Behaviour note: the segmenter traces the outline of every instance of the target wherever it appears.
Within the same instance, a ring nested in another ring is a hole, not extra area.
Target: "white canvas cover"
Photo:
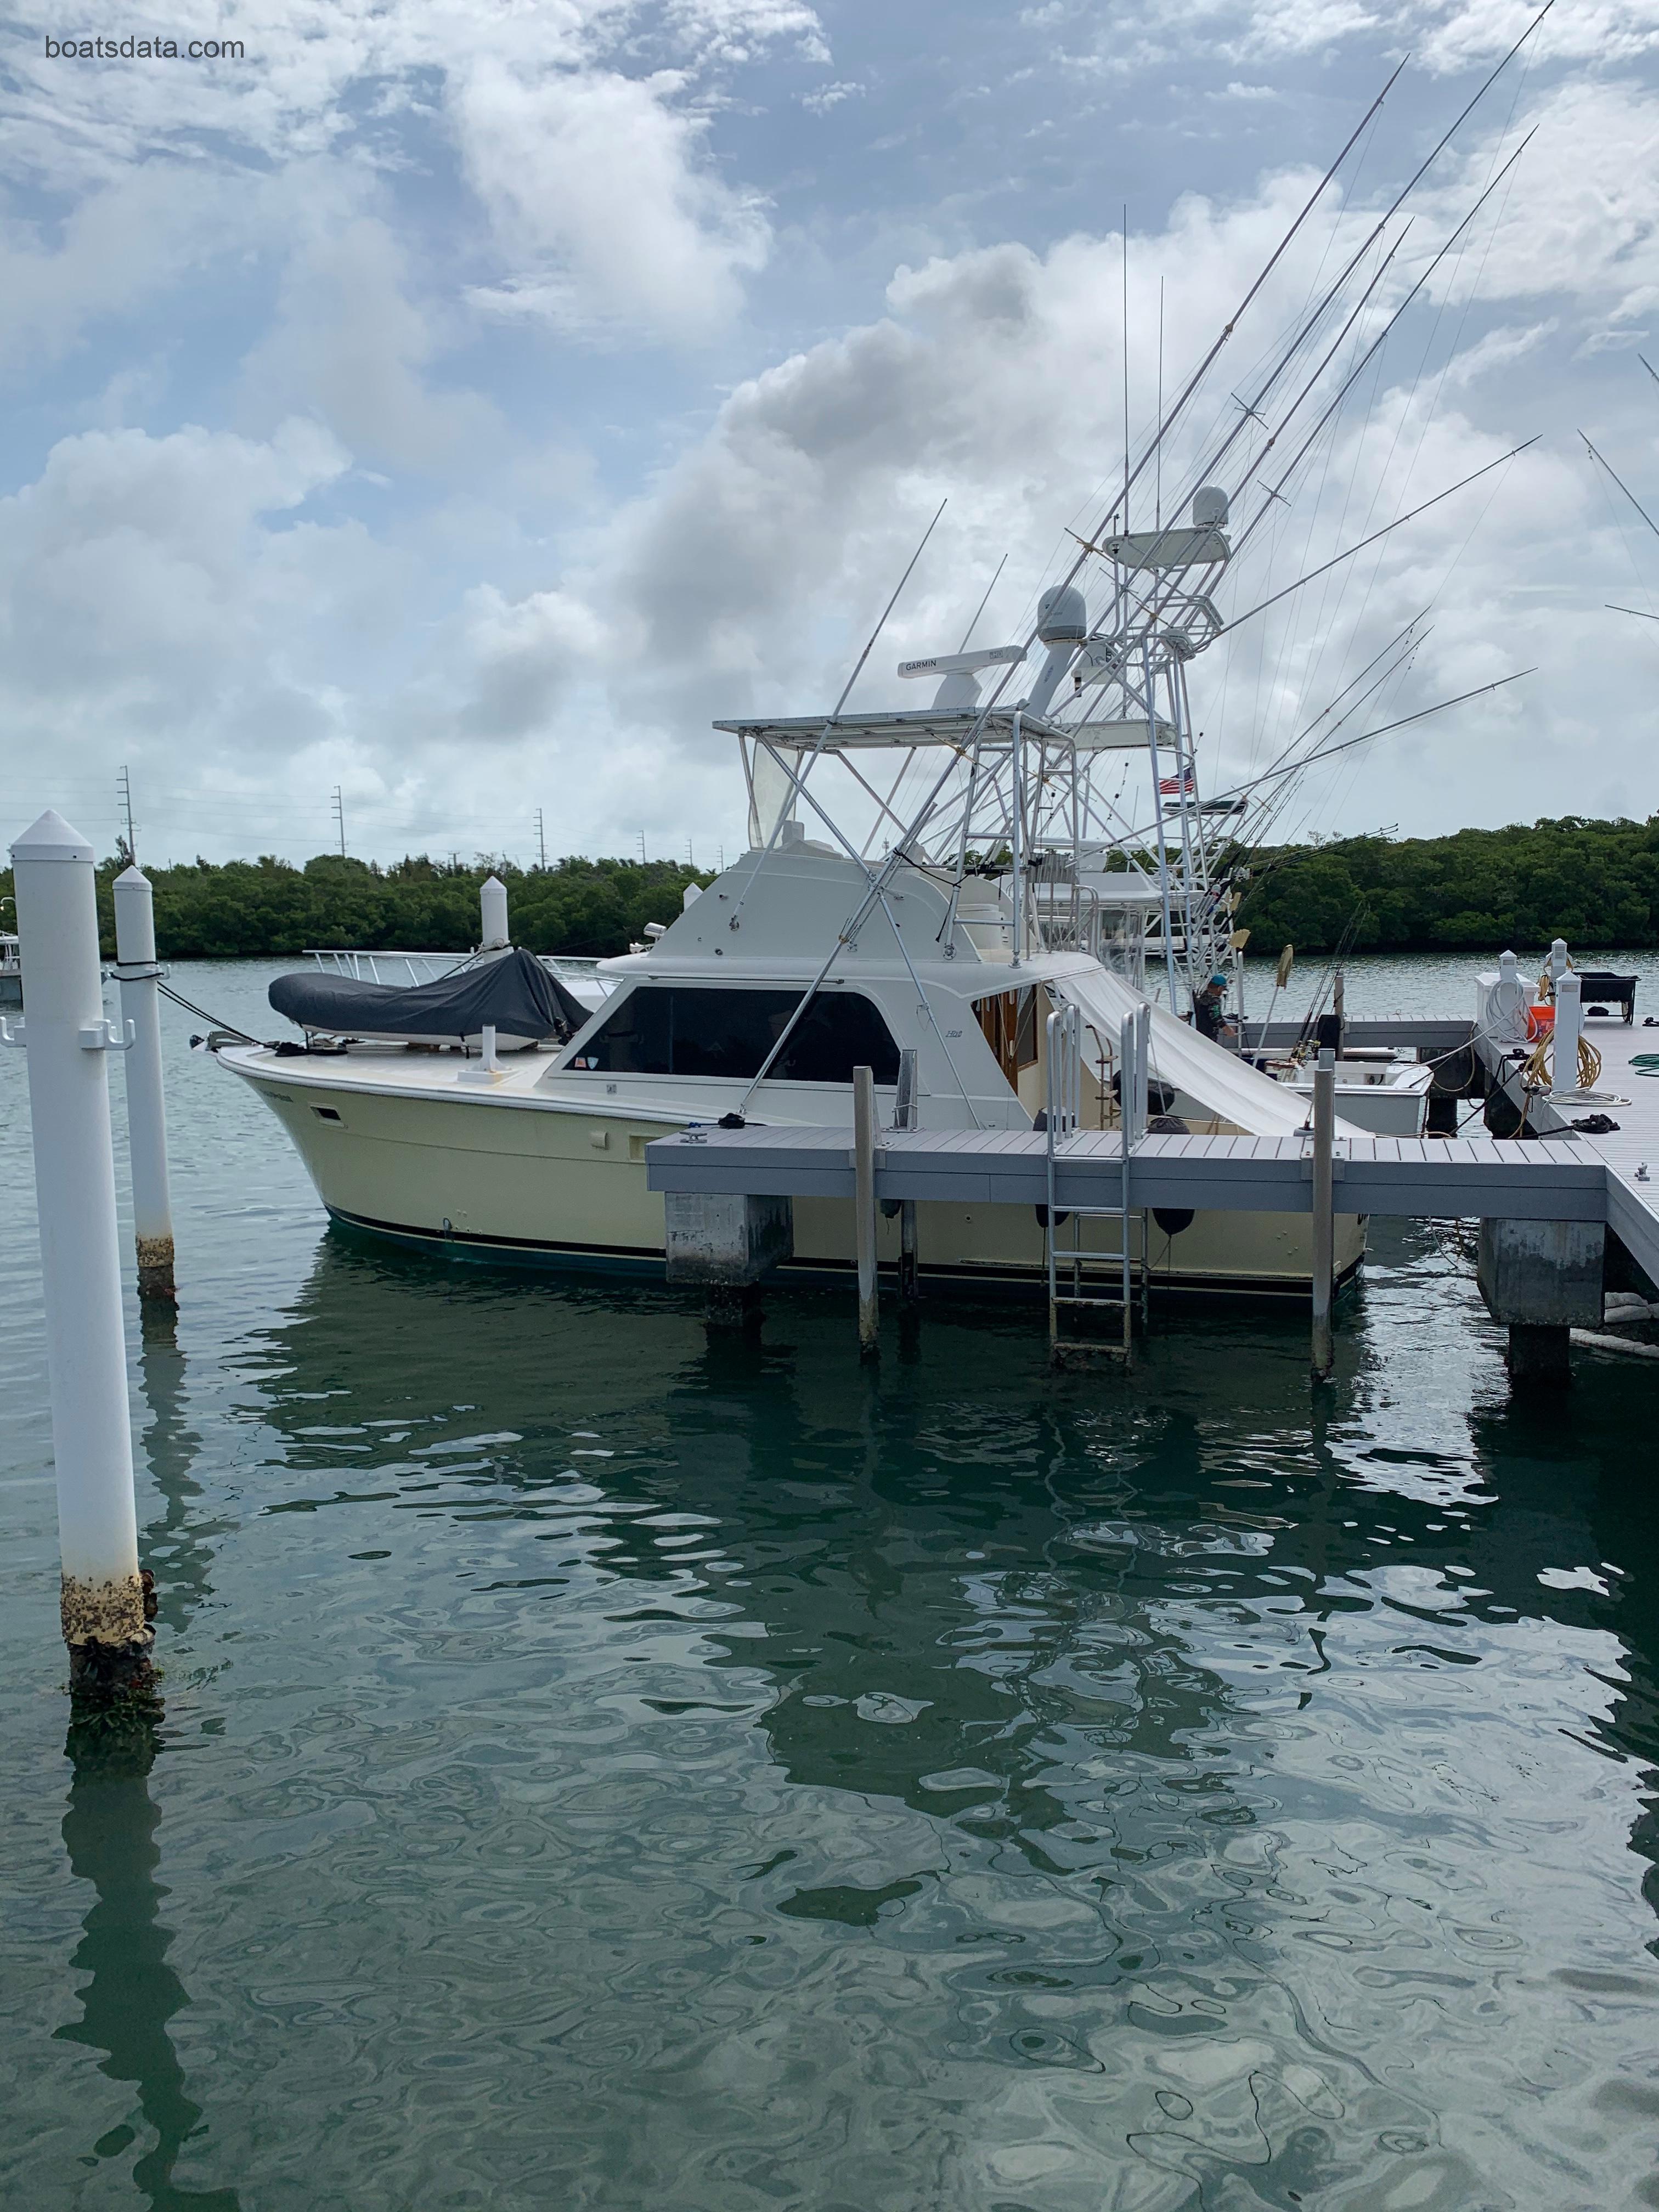
[[[1208,1039],[1162,1006],[1153,1003],[1151,1038],[1151,1071],[1154,1080],[1168,1085],[1211,1117],[1225,1121],[1247,1135],[1277,1136],[1291,1134],[1304,1127],[1310,1112],[1310,1098],[1282,1086]],[[1052,994],[1076,1006],[1115,1054],[1124,1018],[1146,1001],[1121,978],[1103,969],[1057,977],[1048,985]],[[1339,1118],[1335,1126],[1339,1134],[1360,1134]]]

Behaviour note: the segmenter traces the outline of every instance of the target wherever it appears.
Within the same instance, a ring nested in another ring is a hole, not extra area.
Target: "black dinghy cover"
[[[528,951],[516,948],[501,956],[410,988],[363,982],[334,973],[314,969],[280,976],[270,984],[267,998],[273,1009],[308,1031],[359,1036],[464,1039],[492,1026],[501,1039],[568,1038],[589,1020],[592,1012]]]

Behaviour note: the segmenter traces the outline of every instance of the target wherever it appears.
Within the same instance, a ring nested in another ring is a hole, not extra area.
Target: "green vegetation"
[[[567,859],[544,870],[522,871],[483,859],[466,866],[410,857],[388,867],[325,854],[298,866],[267,856],[258,860],[145,868],[153,885],[158,953],[164,958],[296,956],[308,946],[466,951],[478,942],[480,884],[493,870],[507,884],[514,940],[535,951],[599,957],[625,952],[648,921],[670,922],[680,911],[685,885],[711,881],[710,874],[668,861]],[[112,881],[125,863],[118,859],[101,864],[97,872],[103,951],[114,957]],[[0,874],[0,898],[13,895],[9,872]]]
[[[1437,839],[1398,840],[1373,836],[1279,849],[1251,858],[1252,879],[1236,919],[1252,932],[1251,953],[1274,957],[1285,941],[1310,952],[1331,949],[1359,912],[1354,951],[1500,950],[1540,947],[1559,934],[1573,947],[1659,945],[1659,815],[1643,822],[1565,817],[1492,830],[1467,830]]]
[[[1534,949],[1560,934],[1574,947],[1659,945],[1659,815],[1643,822],[1562,818],[1422,841],[1365,836],[1278,848],[1247,857],[1251,876],[1237,921],[1252,932],[1252,952],[1273,957],[1286,940],[1311,953],[1333,948],[1358,914],[1355,951]],[[479,885],[493,866],[508,887],[514,939],[534,951],[599,957],[624,951],[650,921],[672,922],[688,883],[708,884],[710,875],[673,862],[568,858],[544,870],[523,871],[482,858],[466,866],[410,857],[388,867],[323,854],[298,867],[276,859],[152,868],[159,951],[164,957],[294,957],[310,945],[465,951],[477,941]],[[97,872],[105,953],[114,954],[109,885],[123,863],[116,859]],[[0,898],[11,896],[10,875],[0,872]]]

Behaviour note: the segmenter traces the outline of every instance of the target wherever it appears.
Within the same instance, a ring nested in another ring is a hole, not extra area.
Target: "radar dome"
[[[1216,486],[1205,486],[1194,494],[1192,511],[1194,526],[1201,528],[1219,528],[1227,526],[1230,512],[1229,498],[1224,490]]]
[[[1052,586],[1041,595],[1038,605],[1037,636],[1044,645],[1083,641],[1088,635],[1087,605],[1082,592],[1072,585]]]

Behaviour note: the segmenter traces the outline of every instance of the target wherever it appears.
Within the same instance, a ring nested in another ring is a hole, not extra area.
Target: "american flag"
[[[1163,778],[1159,781],[1158,790],[1161,796],[1176,797],[1194,795],[1196,787],[1194,775],[1191,766],[1183,767],[1180,775]]]

